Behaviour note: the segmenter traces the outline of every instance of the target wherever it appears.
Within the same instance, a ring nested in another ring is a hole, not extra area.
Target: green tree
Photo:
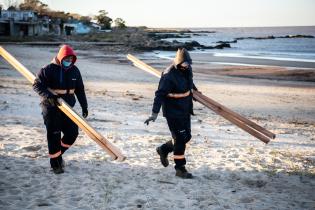
[[[70,16],[69,17],[69,13],[66,13],[62,11],[48,11],[46,15],[47,15],[53,19],[61,19],[62,21],[66,21],[68,20]]]
[[[92,18],[88,16],[81,16],[79,19],[81,22],[88,25],[92,23],[91,22]]]
[[[16,6],[11,5],[12,6],[10,6],[6,9],[10,11],[14,11],[18,10]]]
[[[42,1],[36,0],[24,0],[24,3],[21,3],[19,6],[20,10],[32,10],[39,13],[39,14],[43,14],[47,12],[48,10],[48,5],[41,2]]]
[[[121,18],[116,18],[114,21],[115,25],[117,28],[122,28],[120,29],[125,28],[126,28],[126,22]]]
[[[95,20],[96,18],[98,25],[99,23],[102,27],[102,28],[106,29],[110,29],[111,27],[112,19],[106,15],[108,15],[108,13],[104,10],[100,10],[98,15],[96,17],[95,15]]]

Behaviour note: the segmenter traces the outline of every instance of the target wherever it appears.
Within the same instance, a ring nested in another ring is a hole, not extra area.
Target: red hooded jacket
[[[58,53],[56,59],[57,57],[58,64],[61,64],[63,59],[68,56],[73,56],[73,59],[72,64],[74,64],[75,63],[77,59],[76,55],[71,47],[67,45],[63,45],[60,49]]]

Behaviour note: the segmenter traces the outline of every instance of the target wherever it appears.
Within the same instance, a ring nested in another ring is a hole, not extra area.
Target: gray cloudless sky
[[[240,27],[263,26],[288,26],[315,25],[315,0],[42,0],[42,2],[47,3],[50,8],[69,12],[73,12],[85,15],[93,15],[97,14],[99,10],[103,9],[107,11],[110,17],[115,18],[119,17],[124,19],[130,26],[168,27]]]

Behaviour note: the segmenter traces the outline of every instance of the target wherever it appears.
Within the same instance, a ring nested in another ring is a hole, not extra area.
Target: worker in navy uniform
[[[164,71],[159,82],[158,90],[156,91],[151,116],[144,122],[148,125],[150,121],[155,121],[162,105],[163,115],[166,119],[173,140],[167,142],[160,146],[156,150],[160,157],[161,162],[164,167],[169,166],[168,155],[169,153],[173,152],[176,173],[175,175],[182,178],[192,178],[192,174],[187,171],[185,167],[186,163],[185,154],[185,150],[186,144],[191,140],[191,120],[190,116],[193,112],[192,92],[197,90],[193,82],[193,77],[191,65],[192,61],[188,51],[184,48],[178,49],[178,50],[175,58],[173,64]]]
[[[48,147],[51,167],[54,173],[59,174],[64,172],[64,162],[62,158],[63,153],[74,143],[78,135],[78,126],[61,111],[58,107],[58,98],[61,98],[65,101],[72,107],[74,106],[76,101],[75,94],[82,108],[82,114],[85,119],[88,115],[88,107],[82,78],[79,70],[75,65],[77,58],[72,48],[64,44],[60,49],[56,57],[52,61],[51,63],[41,69],[38,74],[33,85],[34,90],[41,96],[41,103],[42,113],[47,132]],[[53,90],[54,94],[48,90]]]

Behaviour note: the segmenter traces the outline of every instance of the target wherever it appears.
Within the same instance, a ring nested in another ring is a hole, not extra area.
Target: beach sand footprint
[[[267,183],[267,181],[260,179],[254,179],[244,178],[246,179],[242,179],[241,182],[243,184],[247,186],[252,188],[253,187],[259,188],[264,187]]]
[[[21,148],[26,151],[31,152],[39,151],[42,147],[41,145],[35,145],[31,146],[28,146]]]
[[[245,203],[246,204],[247,203],[251,203],[255,201],[255,198],[254,197],[246,196],[247,197],[243,197],[239,199],[240,204],[241,203]]]

